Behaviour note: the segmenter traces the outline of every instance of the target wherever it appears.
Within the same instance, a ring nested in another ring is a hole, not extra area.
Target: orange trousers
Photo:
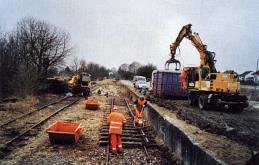
[[[122,152],[122,144],[121,135],[119,134],[110,134],[110,139],[112,148],[112,152],[115,153],[117,152],[117,148],[118,146],[118,151],[121,152]]]

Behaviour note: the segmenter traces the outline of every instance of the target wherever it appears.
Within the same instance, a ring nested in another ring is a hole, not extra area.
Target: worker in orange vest
[[[108,117],[107,121],[109,125],[109,130],[110,140],[112,148],[112,150],[113,154],[117,155],[117,146],[118,148],[118,152],[121,153],[122,153],[122,139],[121,141],[122,130],[124,126],[126,123],[126,119],[124,115],[118,112],[118,109],[115,105],[112,109],[112,111]]]
[[[135,117],[138,118],[143,118],[143,106],[139,104],[137,104],[135,111]]]
[[[134,122],[134,126],[137,127],[135,126],[140,127],[144,127],[143,117],[144,115],[144,109],[147,105],[147,101],[144,99],[144,95],[140,95],[140,97],[134,102],[136,105],[135,113]]]
[[[140,128],[138,127],[144,127],[144,122],[143,118],[144,114],[143,106],[139,104],[137,104],[135,111],[134,123],[134,127]]]
[[[143,107],[143,108],[147,106],[147,102],[144,98],[144,95],[140,95],[140,96],[134,103],[137,105],[139,105]]]

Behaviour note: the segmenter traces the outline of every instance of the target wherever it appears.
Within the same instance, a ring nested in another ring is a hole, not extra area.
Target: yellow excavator
[[[182,64],[175,57],[176,51],[184,37],[189,40],[190,40],[195,47],[199,53],[200,57],[200,63],[198,67],[183,67],[182,73],[180,77],[182,82],[182,88],[188,90],[190,103],[192,105],[198,105],[200,109],[207,109],[215,107],[225,107],[230,110],[236,112],[241,112],[244,108],[248,106],[248,101],[247,97],[239,94],[240,88],[240,83],[237,75],[233,72],[227,72],[223,73],[217,72],[215,65],[216,62],[215,57],[215,53],[207,50],[207,45],[204,45],[201,40],[198,33],[192,33],[191,24],[186,24],[188,25],[183,26],[181,30],[174,43],[170,44],[170,49],[171,57],[165,64],[166,69],[168,69],[170,64],[173,63],[176,65],[176,69],[179,70]]]
[[[71,80],[69,81],[68,82],[68,87],[69,91],[73,93],[75,95],[81,94],[86,97],[90,95],[90,89],[91,75],[85,72],[80,72],[82,73],[79,73],[73,76]]]

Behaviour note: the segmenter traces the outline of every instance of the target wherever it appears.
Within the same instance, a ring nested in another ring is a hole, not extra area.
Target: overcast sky
[[[192,30],[199,33],[203,43],[208,45],[208,50],[216,52],[216,57],[217,61],[216,65],[217,69],[223,71],[227,69],[232,69],[239,72],[247,70],[255,70],[256,66],[256,61],[259,57],[259,0],[187,0],[183,2],[183,0],[54,0],[0,0],[0,27],[1,31],[11,31],[15,26],[18,21],[27,16],[31,16],[45,21],[56,26],[60,27],[71,34],[73,44],[75,48],[74,54],[86,60],[96,62],[109,68],[118,66],[123,63],[130,63],[133,61],[138,61],[143,64],[150,63],[154,64],[160,69],[164,69],[164,63],[169,57],[169,46],[176,38],[182,26],[189,23],[193,24]],[[198,53],[188,40],[184,40],[180,47],[181,53],[178,57],[183,65],[194,64],[199,64],[199,57]]]

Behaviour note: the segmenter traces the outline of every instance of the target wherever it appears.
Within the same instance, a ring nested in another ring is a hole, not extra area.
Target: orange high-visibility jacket
[[[107,121],[109,125],[109,134],[120,134],[120,135],[122,134],[122,130],[123,124],[127,123],[126,122],[126,119],[124,115],[118,112],[111,112],[107,119]]]
[[[142,106],[144,106],[146,104],[146,100],[142,100],[138,99],[137,101],[137,105],[138,104]]]

